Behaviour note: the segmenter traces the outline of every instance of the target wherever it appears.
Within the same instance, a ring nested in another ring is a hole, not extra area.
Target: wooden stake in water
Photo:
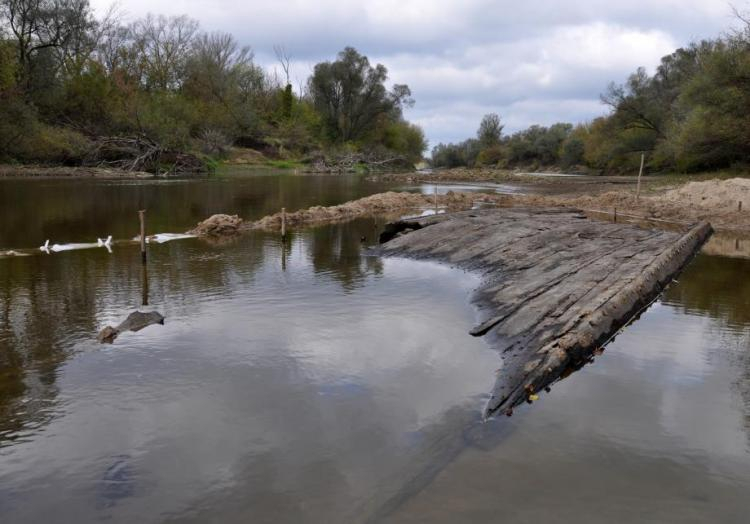
[[[640,167],[637,182],[636,202],[637,201],[639,200],[640,191],[641,187],[641,178],[643,171],[645,158],[645,154],[642,153],[641,158]]]
[[[742,201],[740,201],[742,200],[738,201],[738,212],[741,212],[742,210]]]
[[[434,198],[435,214],[438,214],[438,190],[437,183],[434,187]]]
[[[281,214],[281,233],[282,241],[283,243],[286,239],[286,212],[284,207],[282,207]]]
[[[142,259],[142,263],[146,264],[147,259],[146,248],[145,223],[145,210],[139,210],[140,230],[140,243]]]
[[[616,206],[613,210],[614,222],[615,223],[617,223],[617,211]]]
[[[142,278],[142,305],[147,307],[148,303],[149,289],[148,279],[147,264],[142,264],[141,274]]]

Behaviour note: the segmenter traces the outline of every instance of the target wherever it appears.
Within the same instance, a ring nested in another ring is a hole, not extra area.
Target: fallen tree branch
[[[95,145],[84,161],[84,165],[100,167],[116,168],[127,171],[144,171],[164,176],[194,174],[206,174],[208,170],[204,162],[194,155],[166,148],[150,138],[143,136],[135,137],[96,137]]]

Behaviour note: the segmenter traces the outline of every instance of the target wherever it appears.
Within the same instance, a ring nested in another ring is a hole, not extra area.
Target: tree
[[[379,117],[385,116],[392,120],[400,118],[402,106],[412,103],[410,89],[405,85],[396,85],[390,93],[384,85],[387,78],[387,70],[381,63],[372,68],[367,57],[360,54],[353,48],[348,47],[338,54],[338,59],[333,62],[323,62],[316,65],[313,73],[308,82],[308,89],[315,108],[321,114],[326,131],[330,139],[342,142],[362,140],[375,130]]]
[[[0,39],[0,159],[6,160],[7,156],[11,154],[19,143],[27,136],[32,134],[37,122],[33,108],[25,104],[17,86],[17,71],[18,65],[15,46],[10,42]]]
[[[504,126],[500,124],[500,118],[496,113],[485,114],[482,119],[477,133],[477,137],[482,147],[489,148],[500,143],[502,130]]]
[[[675,115],[668,139],[668,149],[673,156],[675,165],[681,170],[688,171],[729,167],[736,162],[745,162],[750,154],[750,119],[746,110],[750,102],[750,42],[745,35],[731,37],[710,47],[706,46],[699,50],[697,59],[700,65],[695,72],[683,85],[675,109]]]
[[[18,83],[27,93],[33,87],[35,74],[44,74],[52,78],[56,71],[49,71],[49,63],[44,67],[35,67],[36,59],[41,55],[58,52],[55,67],[59,68],[65,60],[81,51],[93,23],[93,19],[88,0],[0,0],[0,16],[5,19],[16,44],[18,66],[17,71]]]
[[[284,118],[288,119],[291,117],[292,107],[294,100],[290,78],[290,71],[291,57],[286,50],[284,46],[280,45],[274,45],[274,52],[279,63],[284,73],[286,83],[283,91],[282,92],[282,114]]]
[[[419,126],[400,120],[390,124],[385,128],[382,140],[383,145],[393,152],[401,155],[410,162],[415,163],[420,161],[424,152],[427,148],[427,143],[423,131]]]
[[[183,90],[188,96],[200,101],[208,108],[212,108],[210,114],[204,115],[205,127],[220,130],[229,136],[237,136],[250,134],[256,120],[257,101],[263,94],[265,87],[263,71],[254,64],[252,50],[246,46],[240,46],[231,34],[215,32],[197,36],[194,40],[186,66],[186,72]]]
[[[198,22],[184,15],[180,16],[166,17],[162,15],[156,16],[150,14],[136,22],[130,27],[131,37],[141,62],[140,75],[140,80],[146,89],[156,89],[165,90],[178,88],[181,84],[193,41],[198,31]]]
[[[474,167],[480,154],[480,144],[478,140],[474,139],[469,139],[457,144],[439,144],[432,149],[432,163],[434,167],[446,167],[450,168],[463,166]]]

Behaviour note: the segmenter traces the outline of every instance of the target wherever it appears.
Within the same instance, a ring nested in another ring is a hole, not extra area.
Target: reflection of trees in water
[[[142,270],[137,246],[118,248],[113,256],[101,250],[87,250],[48,256],[38,256],[3,260],[0,272],[0,444],[48,422],[53,417],[57,393],[56,380],[59,368],[77,347],[84,348],[87,340],[94,349],[97,331],[107,322],[120,322],[130,312],[140,307],[142,299]],[[240,240],[243,246],[208,246],[199,241],[170,243],[152,247],[148,270],[150,303],[153,309],[167,310],[170,315],[195,315],[203,297],[229,294],[251,282],[257,268],[263,263],[264,249],[262,237],[249,235]]]
[[[672,307],[679,309],[686,313],[707,315],[717,322],[719,329],[713,335],[722,351],[722,358],[727,359],[736,373],[736,378],[733,382],[733,388],[740,396],[743,406],[744,425],[750,442],[750,281],[747,277],[750,273],[750,259],[699,255],[691,264],[679,279],[679,285],[672,285],[665,294],[664,301]]]
[[[368,219],[363,218],[331,226],[321,227],[309,230],[309,255],[316,272],[329,274],[339,281],[346,290],[350,291],[362,285],[366,277],[371,274],[380,275],[383,270],[382,262],[379,257],[369,256],[361,256],[367,245],[371,245],[375,242],[386,221],[372,218]]]
[[[699,313],[706,314],[726,326],[734,328],[742,328],[750,325],[750,281],[747,277],[750,273],[750,260],[699,255],[695,259],[679,278],[679,285],[670,286],[664,297],[664,301],[670,305],[687,313]]]
[[[0,445],[7,439],[15,438],[20,430],[35,428],[45,423],[51,416],[50,408],[57,396],[56,379],[57,367],[65,360],[70,347],[65,341],[66,330],[60,328],[68,323],[91,317],[93,301],[87,299],[88,285],[71,275],[68,267],[58,267],[39,257],[31,259],[6,261],[8,267],[3,271],[0,328]],[[86,329],[82,326],[75,325],[75,329]]]
[[[48,238],[55,242],[85,242],[112,234],[115,239],[130,238],[138,234],[137,209],[147,209],[148,228],[151,233],[185,231],[214,213],[238,214],[245,219],[257,219],[286,207],[289,212],[315,205],[332,205],[359,198],[383,190],[388,185],[369,182],[360,177],[340,176],[319,176],[269,175],[250,177],[221,177],[206,179],[171,181],[130,181],[80,180],[72,181],[50,180],[41,185],[38,181],[18,180],[0,180],[0,221],[4,226],[0,234],[0,248],[5,249],[39,246]],[[252,171],[244,168],[238,171],[246,174]]]
[[[57,393],[56,380],[59,368],[76,349],[97,348],[95,337],[102,325],[118,323],[142,303],[142,270],[138,248],[135,244],[131,246],[116,246],[113,256],[100,249],[2,260],[0,274],[0,443],[46,423],[54,416]],[[281,264],[284,258],[289,260],[298,243],[291,237],[280,253],[277,238],[269,238],[269,234],[258,232],[239,237],[230,242],[213,244],[202,240],[181,241],[149,246],[148,279],[149,309],[159,310],[169,318],[178,316],[197,318],[207,298],[243,293],[253,282],[259,269],[266,264]],[[359,240],[365,236],[371,244],[383,224],[379,220],[364,219],[348,223],[291,233],[302,238],[315,270],[332,276],[348,291],[361,284],[367,275],[383,273],[382,263],[378,257],[360,257],[365,245]]]

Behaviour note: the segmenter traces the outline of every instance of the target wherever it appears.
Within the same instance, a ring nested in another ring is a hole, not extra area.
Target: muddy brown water
[[[123,334],[111,345],[98,345],[95,333],[106,324],[116,325],[143,302],[143,280],[136,244],[29,257],[0,259],[0,521],[5,522],[643,522],[747,522],[750,499],[750,260],[742,255],[745,240],[724,239],[697,257],[663,297],[614,340],[600,357],[509,418],[482,421],[479,414],[502,361],[482,340],[467,335],[476,318],[467,299],[478,277],[431,263],[368,256],[364,249],[383,223],[370,219],[294,232],[285,246],[276,235],[255,232],[221,245],[193,239],[150,246],[148,306],[166,315],[166,323]],[[148,207],[153,232],[179,232],[213,212],[233,212],[252,219],[285,208],[339,203],[395,186],[353,177],[305,177],[265,172],[198,181],[143,182],[0,180],[0,248],[35,247],[45,239],[78,242],[109,234],[121,239],[136,234],[135,209]]]

